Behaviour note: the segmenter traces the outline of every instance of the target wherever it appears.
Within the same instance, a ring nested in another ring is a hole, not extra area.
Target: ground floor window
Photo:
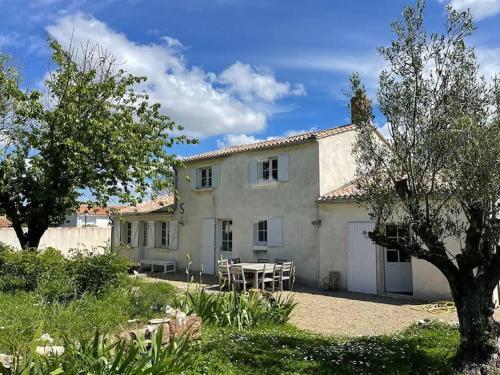
[[[221,223],[221,228],[222,232],[221,239],[221,251],[232,251],[232,221],[230,220],[223,220]]]
[[[256,223],[254,227],[255,237],[255,244],[258,245],[267,245],[268,239],[268,224],[267,220],[261,220]]]
[[[127,222],[126,225],[126,242],[127,244],[131,244],[132,242],[132,224],[131,222]]]
[[[168,223],[166,222],[161,222],[161,231],[160,242],[161,246],[167,246],[168,242]]]

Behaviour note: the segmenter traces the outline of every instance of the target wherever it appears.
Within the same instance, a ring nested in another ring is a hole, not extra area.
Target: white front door
[[[203,267],[203,273],[212,275],[215,274],[216,249],[215,242],[215,237],[216,223],[215,219],[201,219],[201,242],[200,246],[201,250],[201,264]]]
[[[349,291],[372,294],[377,294],[376,250],[375,244],[367,237],[366,233],[374,229],[374,222],[363,222],[359,223],[355,223],[348,223],[348,257],[347,261],[348,265],[348,283],[347,287]]]
[[[389,293],[413,293],[412,276],[412,268],[411,257],[395,249],[384,249],[384,265],[385,287],[385,291]]]

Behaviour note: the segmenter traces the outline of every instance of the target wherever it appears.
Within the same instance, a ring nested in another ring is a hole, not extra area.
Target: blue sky
[[[392,38],[390,22],[400,17],[405,1],[391,0],[368,1],[298,0],[279,1],[265,0],[86,0],[0,0],[0,44],[6,52],[15,56],[23,71],[25,87],[39,87],[50,64],[45,38],[49,34],[64,44],[72,38],[80,44],[88,40],[99,43],[112,52],[129,72],[148,75],[151,97],[161,103],[167,114],[184,126],[189,134],[200,139],[201,143],[195,146],[176,146],[175,152],[184,156],[225,146],[294,134],[314,129],[321,129],[348,123],[347,99],[342,92],[348,88],[348,75],[354,71],[360,72],[371,96],[375,95],[378,74],[384,65],[376,51],[376,46],[387,45]],[[453,6],[463,9],[469,7],[476,18],[477,30],[470,41],[476,48],[483,71],[487,76],[500,71],[500,0],[451,0]],[[445,1],[428,0],[426,4],[426,22],[429,30],[443,31]],[[376,123],[381,126],[386,122],[377,111]]]

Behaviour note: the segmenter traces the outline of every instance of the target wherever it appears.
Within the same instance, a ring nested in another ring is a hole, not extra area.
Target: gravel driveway
[[[397,298],[369,295],[347,292],[326,292],[316,289],[298,287],[292,292],[284,292],[285,295],[292,294],[297,305],[290,322],[298,328],[326,335],[355,336],[388,334],[400,331],[419,320],[424,319],[439,319],[451,322],[457,321],[456,313],[430,313],[423,309],[424,304],[408,298]],[[160,277],[180,289],[186,289],[185,274],[171,274]],[[216,279],[203,277],[204,285],[216,289]],[[500,321],[500,312],[498,308],[495,313],[495,318]]]

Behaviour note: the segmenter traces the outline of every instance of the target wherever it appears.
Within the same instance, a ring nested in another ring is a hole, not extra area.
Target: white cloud
[[[484,18],[496,15],[496,14],[500,13],[500,0],[452,0],[448,3],[457,10],[462,11],[469,9],[476,20],[484,19]],[[444,0],[440,0],[440,2],[444,2]]]
[[[227,86],[230,91],[239,95],[245,100],[251,100],[256,97],[265,101],[272,102],[285,96],[294,95],[305,95],[305,88],[300,84],[292,86],[289,82],[279,82],[271,73],[267,72],[263,69],[251,66],[238,61],[232,65],[221,73],[219,77],[219,82]]]
[[[217,144],[219,148],[223,148],[227,147],[254,143],[289,137],[306,133],[312,132],[317,130],[316,126],[306,130],[305,129],[299,130],[290,130],[281,135],[275,136],[271,136],[264,138],[257,138],[256,136],[243,134],[228,134],[222,139],[217,140]]]
[[[480,66],[480,70],[483,75],[489,80],[497,75],[500,75],[500,48],[494,48],[478,47],[475,51]]]
[[[179,40],[169,37],[162,38],[163,43],[138,44],[128,39],[124,34],[114,31],[104,23],[88,15],[77,13],[59,19],[47,28],[47,32],[66,47],[71,42],[77,46],[89,42],[96,43],[113,54],[121,65],[127,72],[137,75],[144,75],[149,78],[144,87],[148,92],[152,101],[160,102],[166,113],[179,124],[184,126],[188,135],[198,137],[231,133],[236,134],[251,133],[265,130],[267,118],[279,109],[272,102],[281,97],[295,94],[294,89],[289,83],[277,81],[272,75],[248,67],[247,74],[242,80],[238,81],[238,77],[231,76],[232,80],[228,80],[227,85],[220,85],[218,75],[212,72],[206,72],[198,66],[189,66],[181,52],[185,48]],[[246,64],[237,63],[225,70],[226,75],[236,66],[246,67]],[[247,80],[247,91],[242,83],[243,79]]]

